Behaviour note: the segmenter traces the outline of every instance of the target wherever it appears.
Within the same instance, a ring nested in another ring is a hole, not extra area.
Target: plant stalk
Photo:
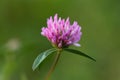
[[[55,59],[50,69],[45,78],[45,80],[49,80],[52,72],[53,72],[57,64],[60,57],[61,51],[62,50],[58,50],[57,55],[56,53]]]

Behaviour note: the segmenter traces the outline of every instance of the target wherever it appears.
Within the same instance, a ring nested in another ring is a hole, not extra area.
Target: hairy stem
[[[55,59],[50,69],[45,78],[45,80],[49,80],[51,74],[54,70],[56,66],[56,65],[58,62],[61,52],[61,50],[58,50],[57,54],[56,55]]]

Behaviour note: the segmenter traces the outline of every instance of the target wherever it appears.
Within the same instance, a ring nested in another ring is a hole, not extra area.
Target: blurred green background
[[[79,42],[82,46],[78,48],[71,46],[73,48],[80,50],[93,57],[98,61],[94,62],[86,58],[73,54],[65,53],[67,52],[62,53],[62,55],[56,68],[51,77],[51,80],[120,80],[120,24],[120,1],[118,0],[0,0],[0,80],[44,80],[44,78],[51,65],[54,58],[55,54],[49,56],[36,71],[32,71],[32,64],[37,55],[41,52],[47,49],[51,48],[51,45],[46,38],[40,35],[41,29],[41,27],[46,26],[46,21],[50,16],[54,16],[55,12],[56,13],[63,18],[67,18],[69,15],[71,22],[72,23],[75,19],[82,27],[82,31],[83,33],[81,41]]]

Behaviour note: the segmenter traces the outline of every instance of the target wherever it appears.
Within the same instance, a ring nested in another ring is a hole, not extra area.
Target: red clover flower
[[[41,34],[46,37],[47,37],[48,40],[55,46],[59,48],[69,47],[67,46],[72,45],[80,46],[80,44],[78,44],[78,42],[80,39],[82,34],[81,29],[81,28],[75,20],[74,23],[71,25],[68,17],[65,21],[65,19],[61,19],[61,16],[58,20],[58,16],[57,13],[54,17],[54,18],[53,20],[51,16],[47,21],[47,25],[46,29],[44,26],[42,29],[42,30]]]

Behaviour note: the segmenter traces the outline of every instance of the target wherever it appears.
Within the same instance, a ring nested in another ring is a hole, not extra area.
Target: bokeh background
[[[37,70],[33,71],[31,67],[34,60],[39,53],[47,49],[51,48],[51,45],[46,38],[40,35],[41,29],[41,27],[46,26],[46,21],[50,16],[54,16],[54,14],[59,13],[57,14],[63,18],[71,17],[70,18],[72,24],[75,19],[82,27],[82,31],[83,33],[81,41],[79,42],[82,46],[78,48],[77,48],[73,46],[70,47],[81,51],[93,57],[98,61],[94,62],[86,58],[73,54],[68,53],[66,52],[62,53],[61,57],[57,66],[51,77],[51,80],[120,80],[120,1],[118,0],[0,0],[0,80],[44,80],[44,78],[48,71],[51,65],[54,58],[55,54],[50,55],[41,65]]]

